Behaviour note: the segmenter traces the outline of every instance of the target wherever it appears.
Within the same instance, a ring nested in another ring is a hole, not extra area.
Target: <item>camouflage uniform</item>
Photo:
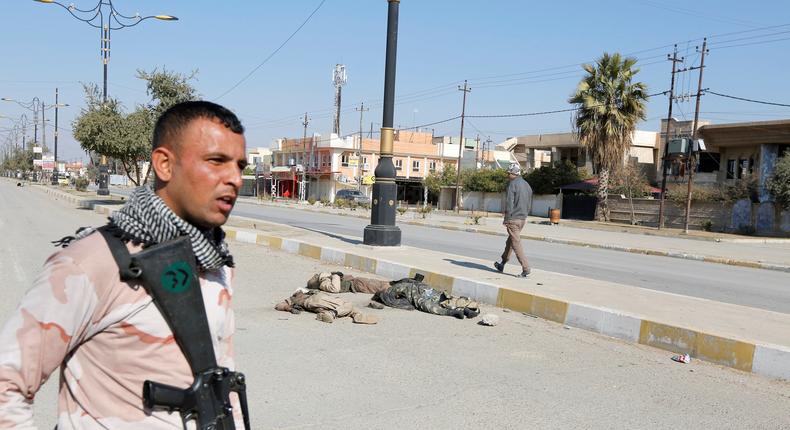
[[[479,305],[470,299],[463,297],[456,298],[448,295],[443,291],[435,289],[424,283],[413,279],[403,279],[398,281],[393,281],[390,287],[373,295],[373,300],[388,306],[408,310],[416,309],[428,313],[445,316],[453,316],[457,318],[473,318],[479,315]]]
[[[148,379],[178,387],[188,387],[193,381],[192,372],[168,325],[143,288],[120,281],[118,268],[103,237],[95,233],[50,256],[43,271],[0,331],[0,428],[34,429],[32,405],[35,394],[52,373],[60,369],[57,429],[61,430],[78,429],[183,429],[182,420],[177,412],[144,410],[142,396],[144,381]],[[199,278],[218,366],[234,369],[233,352],[234,315],[231,306],[233,270],[224,266],[217,270],[200,273]],[[243,428],[241,417],[236,415],[236,428]],[[130,253],[138,252],[140,248],[129,244]]]

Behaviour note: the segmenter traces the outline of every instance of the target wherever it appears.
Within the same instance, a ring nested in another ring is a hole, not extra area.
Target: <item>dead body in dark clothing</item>
[[[466,297],[453,297],[440,290],[433,288],[429,285],[414,279],[405,278],[400,280],[391,282],[388,288],[375,293],[372,300],[394,308],[409,310],[416,309],[428,313],[445,316],[453,316],[460,319],[466,318],[473,318],[479,315],[480,311],[477,303]]]

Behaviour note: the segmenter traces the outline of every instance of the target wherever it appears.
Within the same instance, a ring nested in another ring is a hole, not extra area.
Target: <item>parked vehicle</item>
[[[336,192],[335,200],[342,199],[354,201],[358,203],[365,204],[369,204],[371,199],[367,197],[358,190],[350,189],[343,189]]]

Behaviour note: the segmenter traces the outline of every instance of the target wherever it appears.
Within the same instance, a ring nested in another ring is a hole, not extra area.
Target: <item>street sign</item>
[[[353,156],[349,158],[348,165],[350,167],[357,167],[359,164],[359,157]]]

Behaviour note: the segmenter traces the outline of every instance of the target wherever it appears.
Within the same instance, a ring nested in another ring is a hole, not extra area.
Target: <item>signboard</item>
[[[54,155],[48,154],[42,155],[41,166],[44,171],[52,171],[54,168],[55,164],[54,159]]]
[[[359,157],[353,156],[351,157],[349,157],[348,166],[351,167],[357,167],[359,164]]]
[[[362,184],[365,185],[371,185],[375,183],[375,176],[373,175],[367,175],[362,178]]]

